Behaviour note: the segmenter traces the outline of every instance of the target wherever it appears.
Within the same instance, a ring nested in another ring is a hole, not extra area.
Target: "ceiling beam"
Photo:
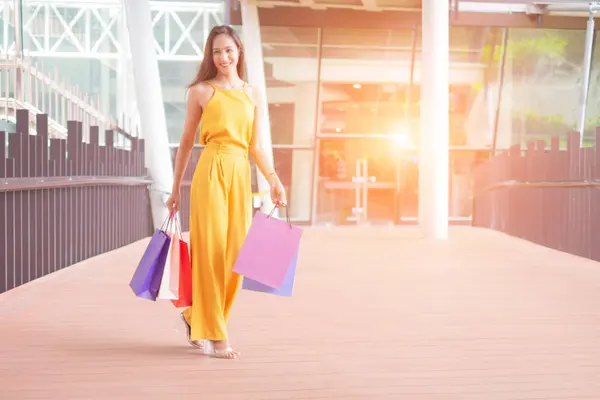
[[[302,6],[309,7],[314,7],[315,5],[314,1],[312,0],[299,0],[299,2]]]
[[[266,26],[321,28],[358,29],[413,29],[421,23],[421,14],[418,10],[409,12],[403,11],[372,12],[363,10],[337,9],[316,10],[306,7],[300,7],[291,9],[287,7],[278,7],[266,8],[260,7],[258,11],[260,24]],[[586,19],[579,17],[543,15],[536,14],[516,13],[509,14],[501,13],[470,12],[453,12],[449,22],[453,26],[525,28],[552,29],[586,29]],[[227,4],[229,8],[231,18],[229,23],[233,25],[241,25],[242,21],[237,0],[228,0]]]
[[[368,11],[381,11],[381,10],[377,5],[376,0],[362,0],[363,7]]]

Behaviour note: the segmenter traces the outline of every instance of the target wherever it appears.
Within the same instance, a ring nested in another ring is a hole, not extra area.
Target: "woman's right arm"
[[[200,85],[190,89],[186,107],[186,117],[179,147],[176,156],[174,174],[173,193],[178,193],[180,189],[182,179],[189,161],[195,141],[196,132],[202,115],[202,106],[203,89]]]
[[[192,152],[195,140],[196,133],[202,114],[202,99],[205,94],[201,85],[199,85],[190,89],[186,107],[186,116],[183,133],[181,138],[179,147],[176,156],[174,172],[174,178],[172,191],[167,201],[167,208],[171,214],[179,211],[180,203],[180,192],[181,182]]]

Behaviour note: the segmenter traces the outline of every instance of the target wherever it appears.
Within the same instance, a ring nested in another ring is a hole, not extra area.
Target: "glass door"
[[[386,138],[332,138],[330,139],[319,139],[319,158],[316,188],[315,220],[316,224],[337,225],[376,224],[394,224],[399,222],[403,214],[416,215],[416,193],[411,197],[410,182],[417,183],[417,168],[411,169],[411,163],[404,153],[398,152],[393,140]]]
[[[415,224],[418,220],[419,185],[419,164],[418,149],[403,142],[402,136],[382,135],[371,137],[341,136],[318,138],[318,161],[315,188],[315,210],[313,221],[318,225],[392,225]],[[449,223],[468,224],[471,218],[472,206],[472,171],[480,161],[489,157],[489,149],[450,148],[449,201]]]

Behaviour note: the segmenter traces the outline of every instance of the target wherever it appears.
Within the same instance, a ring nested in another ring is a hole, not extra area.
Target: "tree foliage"
[[[585,49],[585,31],[578,30],[510,29],[506,52],[507,58],[506,68],[510,68],[512,82],[525,82],[534,87],[549,87],[554,84],[565,86],[570,86],[579,94],[583,73],[583,61]],[[525,131],[543,131],[555,133],[560,132],[564,133],[575,128],[575,115],[551,115],[545,114],[543,109],[515,110],[514,118],[519,120],[522,126],[528,127]],[[591,135],[600,121],[600,52],[595,51],[590,80],[590,90],[588,96],[586,130],[585,135]],[[487,44],[483,56],[491,68],[488,77],[497,77],[503,48],[498,45]],[[558,101],[562,99],[539,99],[539,103],[532,100],[533,104],[542,104],[546,101]],[[530,96],[536,96],[535,92]]]

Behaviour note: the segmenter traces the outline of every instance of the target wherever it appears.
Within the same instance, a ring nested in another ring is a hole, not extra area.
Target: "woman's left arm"
[[[275,203],[281,203],[280,206],[286,203],[285,192],[272,164],[261,144],[261,131],[263,128],[262,124],[265,123],[263,101],[263,94],[256,88],[252,87],[252,96],[255,106],[253,132],[250,144],[250,152],[259,170],[268,182],[271,189],[271,194]]]

